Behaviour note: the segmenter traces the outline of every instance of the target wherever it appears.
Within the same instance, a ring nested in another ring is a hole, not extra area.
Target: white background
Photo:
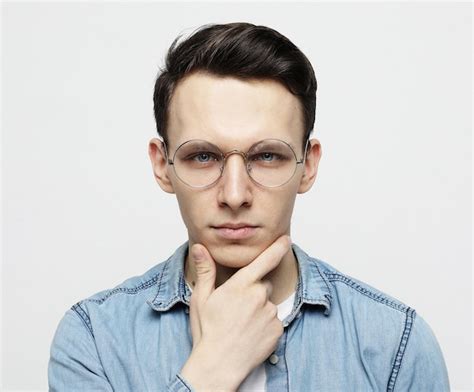
[[[444,353],[453,389],[468,390],[471,386],[471,106],[472,102],[471,5],[450,3],[178,3],[95,3],[7,3],[3,4],[2,123],[3,246],[2,261],[2,359],[4,390],[46,390],[49,349],[55,329],[64,312],[77,301],[141,273],[170,255],[188,238],[174,195],[163,193],[155,182],[147,153],[147,141],[156,136],[152,104],[153,83],[168,46],[179,33],[189,34],[202,23],[244,21],[271,26],[290,38],[308,57],[315,68],[318,85],[315,136],[321,141],[323,154],[316,183],[309,193],[297,196],[291,238],[309,254],[327,261],[339,270],[364,281],[414,307],[432,327]]]

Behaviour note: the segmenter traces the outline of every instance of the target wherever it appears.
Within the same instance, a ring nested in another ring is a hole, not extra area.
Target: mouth
[[[214,230],[216,230],[217,235],[223,238],[230,239],[243,239],[248,238],[254,235],[259,227],[257,226],[243,226],[238,228],[222,227],[213,227]]]

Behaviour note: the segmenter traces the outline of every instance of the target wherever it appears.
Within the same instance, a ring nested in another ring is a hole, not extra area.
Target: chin
[[[215,243],[211,246],[208,249],[217,264],[230,268],[241,268],[251,263],[262,252],[265,247],[261,245],[259,246],[241,241],[242,242]]]

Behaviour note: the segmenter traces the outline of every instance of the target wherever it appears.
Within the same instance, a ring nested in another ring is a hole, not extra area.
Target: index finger
[[[242,268],[236,273],[239,277],[244,276],[244,279],[255,282],[261,279],[280,264],[283,257],[288,251],[291,245],[291,238],[287,235],[283,235],[276,240],[256,258],[248,265]]]

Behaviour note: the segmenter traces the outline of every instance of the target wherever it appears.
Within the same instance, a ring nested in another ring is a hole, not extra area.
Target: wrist
[[[235,392],[245,377],[238,377],[238,372],[223,360],[215,355],[205,351],[197,346],[192,352],[182,369],[181,368],[180,374],[193,388],[196,392],[205,391]]]

